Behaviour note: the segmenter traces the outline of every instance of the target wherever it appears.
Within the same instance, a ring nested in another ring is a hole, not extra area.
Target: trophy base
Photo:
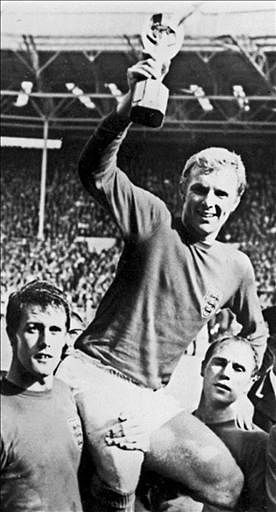
[[[131,110],[131,115],[130,117],[131,121],[137,124],[141,124],[145,126],[154,128],[161,127],[163,123],[164,119],[163,113],[155,109],[147,107],[138,106],[134,106]]]
[[[160,79],[148,79],[140,82],[136,83],[135,89],[133,97],[130,118],[135,123],[154,128],[161,127],[165,116],[169,92]]]

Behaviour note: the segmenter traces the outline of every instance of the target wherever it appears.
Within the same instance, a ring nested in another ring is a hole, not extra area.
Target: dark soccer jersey
[[[81,512],[82,508],[80,500],[77,477],[82,445],[82,433],[80,421],[69,388],[61,381],[55,378],[53,390],[45,392],[33,392],[22,390],[5,380],[1,384],[1,457],[0,461],[1,473],[0,480],[1,512]]]
[[[243,327],[242,334],[249,337],[262,355],[265,339],[265,328],[257,296],[252,266],[247,256],[230,246],[216,241],[212,244],[194,242],[186,231],[180,219],[173,219],[164,202],[152,194],[132,184],[126,175],[117,166],[116,160],[117,152],[124,135],[122,130],[127,124],[115,115],[110,115],[99,128],[86,147],[80,162],[80,173],[83,183],[96,200],[106,208],[121,230],[125,243],[125,247],[119,263],[115,280],[101,302],[94,320],[79,339],[76,346],[105,363],[113,366],[143,385],[155,388],[167,382],[181,354],[197,335],[203,326],[220,307],[230,307],[237,316],[237,320]]]
[[[216,424],[207,424],[220,439],[226,444],[242,471],[245,479],[244,488],[241,499],[242,503],[241,509],[246,510],[252,507],[257,511],[261,512],[266,510],[265,497],[265,482],[266,460],[266,451],[268,435],[256,426],[250,431],[242,430],[236,427],[234,420]]]

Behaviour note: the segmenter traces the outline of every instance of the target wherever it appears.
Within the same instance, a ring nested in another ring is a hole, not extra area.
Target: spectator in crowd
[[[82,428],[75,404],[69,387],[52,375],[60,359],[70,324],[70,316],[69,307],[64,294],[59,289],[47,282],[36,280],[11,294],[8,301],[6,319],[8,335],[12,346],[12,361],[7,374],[1,381],[1,488],[0,492],[2,512],[39,511],[67,512],[72,511],[81,512],[82,508],[77,477],[82,447]]]
[[[71,146],[64,151],[49,151],[45,213],[44,242],[36,240],[38,228],[38,211],[40,187],[40,154],[37,150],[12,148],[2,148],[1,185],[1,235],[2,239],[1,274],[2,282],[10,291],[36,277],[53,280],[63,289],[66,283],[66,289],[76,308],[83,307],[83,314],[91,317],[90,308],[96,309],[106,289],[114,278],[116,265],[122,249],[122,243],[100,256],[89,252],[86,242],[75,242],[77,236],[119,237],[119,231],[108,215],[82,188],[76,173],[78,149]],[[275,170],[275,150],[271,148],[247,149],[243,146],[243,151],[247,163],[249,188],[243,198],[236,214],[230,217],[220,235],[221,240],[238,245],[251,259],[255,272],[262,309],[276,304],[276,218],[275,211],[276,193]],[[124,153],[119,155],[123,166],[133,182],[147,189],[164,200],[173,213],[178,214],[181,207],[177,191],[178,170],[186,155],[185,145],[149,144],[147,140],[139,141],[139,149],[133,143],[126,141]],[[77,264],[77,253],[82,245],[81,262]],[[86,278],[89,267],[93,265],[93,276]],[[106,278],[104,282],[100,277],[103,271]],[[170,156],[173,150],[173,162]]]
[[[84,186],[112,216],[122,233],[125,245],[116,276],[98,308],[95,318],[78,340],[76,354],[68,356],[60,365],[58,374],[74,387],[97,470],[93,491],[98,501],[99,510],[106,510],[109,495],[109,510],[133,510],[134,490],[138,480],[143,457],[140,451],[126,452],[104,444],[103,435],[114,415],[119,417],[121,408],[133,408],[148,420],[151,446],[145,460],[148,467],[179,481],[192,489],[199,499],[220,506],[234,506],[242,485],[242,474],[221,441],[202,422],[187,413],[159,387],[167,382],[181,354],[219,307],[230,306],[242,326],[242,332],[257,349],[260,362],[265,348],[266,332],[256,292],[253,270],[247,256],[215,240],[217,235],[231,213],[238,205],[245,186],[245,171],[240,157],[221,148],[210,148],[192,156],[185,165],[180,184],[183,204],[181,219],[174,221],[164,203],[152,194],[134,185],[117,166],[117,153],[130,123],[129,112],[132,94],[137,81],[148,77],[157,78],[158,72],[152,59],[138,63],[129,70],[130,91],[115,111],[105,119],[86,146],[80,160],[80,176]],[[101,410],[96,406],[101,399]],[[94,384],[100,381],[100,387]]]
[[[254,413],[253,420],[258,426],[267,432],[271,429],[272,425],[276,424],[276,305],[263,311],[264,318],[267,322],[269,331],[269,335],[266,352],[265,353],[262,366],[260,370],[260,377],[254,384],[248,395],[254,406]]]
[[[116,244],[108,250],[99,253],[95,251],[90,251],[86,240],[72,242],[68,246],[60,239],[53,241],[49,240],[39,241],[25,239],[20,241],[16,240],[5,241],[2,245],[2,270],[1,277],[7,293],[16,289],[32,279],[36,278],[49,280],[56,283],[60,288],[64,290],[74,309],[82,310],[82,316],[91,318],[91,310],[95,310],[104,293],[113,280],[118,259],[121,252],[120,244]]]
[[[267,459],[266,480],[267,505],[267,512],[275,512],[276,508],[276,425],[273,425],[270,430],[269,437],[267,453]]]
[[[71,312],[70,321],[70,330],[68,331],[67,342],[67,353],[74,349],[74,344],[76,340],[84,330],[85,328],[85,323],[83,319],[77,311],[73,311]]]

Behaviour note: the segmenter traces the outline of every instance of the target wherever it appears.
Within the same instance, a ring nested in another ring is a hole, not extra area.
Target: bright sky
[[[219,35],[221,31],[227,30],[235,34],[239,32],[257,36],[274,34],[276,25],[276,1],[196,1],[122,1],[57,1],[53,0],[43,1],[22,1],[2,0],[1,4],[2,18],[1,22],[2,28],[1,33],[17,34],[30,33],[34,35],[92,35],[109,35],[133,34],[139,32],[148,13],[161,12],[172,12],[179,13],[181,17],[195,10],[195,14],[189,18],[186,26],[190,34],[213,35]],[[210,14],[209,20],[202,26],[199,12]],[[255,12],[254,16],[247,15],[248,11]],[[216,17],[216,13],[221,13],[222,18]],[[136,12],[137,16],[127,14]],[[116,20],[112,14],[116,12]]]
[[[79,12],[81,11],[90,12],[154,12],[158,7],[158,11],[168,10],[168,5],[171,10],[182,10],[187,7],[191,6],[200,5],[204,11],[235,11],[239,10],[246,11],[260,9],[262,10],[274,8],[276,11],[276,2],[274,1],[191,1],[131,1],[81,1],[77,2],[73,1],[59,1],[51,0],[46,2],[42,1],[9,1],[3,0],[1,8],[3,13],[15,12],[20,13],[33,11],[40,12],[50,11]]]

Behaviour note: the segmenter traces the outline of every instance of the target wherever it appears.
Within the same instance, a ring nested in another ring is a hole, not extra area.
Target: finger
[[[247,430],[247,428],[246,423],[242,420],[238,418],[236,418],[235,422],[235,426],[240,430]]]
[[[253,425],[251,421],[247,421],[247,419],[244,423],[244,424],[243,428],[248,431],[253,430]]]
[[[133,78],[142,80],[143,79],[148,79],[152,77],[152,73],[148,72],[148,71],[143,69],[143,70],[140,69],[138,70],[131,71],[130,76],[134,77]]]
[[[106,444],[109,446],[115,446],[119,447],[123,449],[132,450],[138,450],[143,452],[147,452],[149,449],[149,443],[147,439],[145,441],[144,439],[140,441],[134,440],[129,440],[125,438],[111,438],[107,436],[105,439]]]
[[[130,68],[129,69],[129,73],[136,77],[140,77],[142,76],[146,78],[159,78],[161,75],[161,65],[154,64],[154,65],[150,64],[149,62],[145,62],[144,64],[139,63],[139,65],[136,65]]]
[[[126,442],[125,440],[117,439],[106,439],[106,444],[109,446],[116,446],[122,449],[131,450],[132,450],[136,449],[136,445],[133,443]]]
[[[235,419],[235,424],[236,428],[243,430],[243,426],[244,426],[243,424],[237,416]]]

